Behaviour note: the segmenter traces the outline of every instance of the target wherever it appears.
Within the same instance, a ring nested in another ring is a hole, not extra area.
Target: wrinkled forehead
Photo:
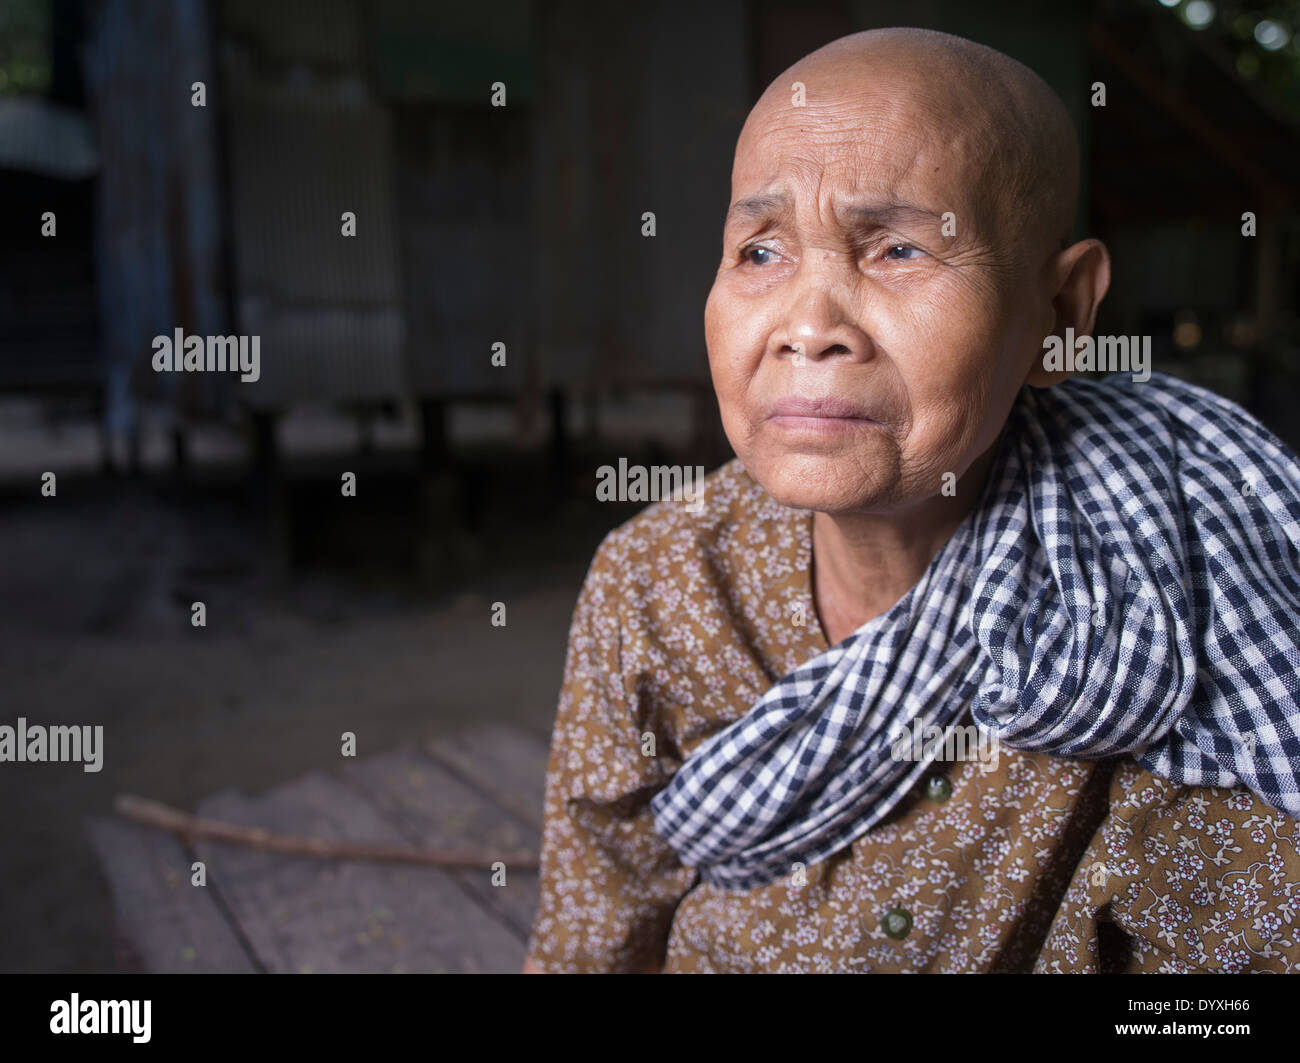
[[[810,78],[802,104],[791,94],[769,90],[750,114],[737,145],[732,174],[732,203],[766,195],[785,195],[797,211],[831,212],[839,203],[909,204],[937,216],[949,211],[988,224],[1003,208],[996,173],[1008,160],[998,152],[996,130],[988,115],[968,102],[922,84],[889,82],[881,88],[870,84],[850,90],[829,83],[820,94],[817,79]]]

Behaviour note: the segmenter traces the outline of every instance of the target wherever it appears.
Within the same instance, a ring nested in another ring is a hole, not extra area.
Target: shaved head
[[[970,199],[984,209],[996,212],[999,225],[1010,226],[1037,249],[1054,250],[1068,242],[1072,234],[1078,185],[1079,153],[1076,134],[1062,101],[1041,77],[1021,63],[990,48],[950,34],[915,28],[887,28],[856,33],[836,40],[801,59],[769,85],[749,115],[737,146],[737,158],[775,121],[794,121],[820,110],[832,121],[850,125],[861,122],[861,135],[867,142],[892,133],[892,125],[921,121],[931,125],[948,150],[946,160],[935,160],[935,172],[969,184]],[[804,85],[806,110],[792,106],[792,84]]]

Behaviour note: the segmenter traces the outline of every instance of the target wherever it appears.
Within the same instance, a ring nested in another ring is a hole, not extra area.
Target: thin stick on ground
[[[401,863],[451,868],[490,869],[493,863],[501,861],[509,868],[538,868],[538,853],[524,851],[506,852],[466,849],[462,850],[430,849],[382,843],[327,839],[276,833],[262,828],[250,827],[197,817],[152,800],[120,793],[113,802],[118,815],[137,822],[170,831],[187,839],[200,838],[245,846],[264,851],[323,859]]]

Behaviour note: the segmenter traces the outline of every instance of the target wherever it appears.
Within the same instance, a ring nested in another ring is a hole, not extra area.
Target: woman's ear
[[[1050,331],[1042,337],[1057,336],[1064,346],[1067,339],[1066,328],[1071,329],[1074,338],[1092,334],[1097,310],[1110,285],[1110,256],[1104,244],[1099,240],[1090,238],[1076,243],[1058,252],[1046,268],[1049,283],[1054,290],[1051,304],[1054,318]],[[1072,375],[1069,371],[1045,369],[1041,344],[1025,382],[1033,387],[1051,387]]]

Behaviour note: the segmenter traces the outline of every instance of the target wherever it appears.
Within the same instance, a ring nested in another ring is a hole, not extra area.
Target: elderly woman
[[[1300,463],[1240,407],[1160,373],[1071,380],[1044,357],[1045,339],[1089,335],[1109,282],[1109,253],[1096,239],[1070,243],[1079,162],[1064,106],[1035,74],[1001,54],[944,33],[897,29],[852,35],[820,49],[783,74],[755,105],[738,140],[720,265],[704,318],[712,376],[735,459],[705,480],[703,508],[661,501],[609,535],[596,553],[576,607],[549,766],[540,894],[526,972],[1287,970],[1299,967],[1300,856],[1297,852],[1300,690]],[[954,757],[939,736],[971,723],[987,741]]]

